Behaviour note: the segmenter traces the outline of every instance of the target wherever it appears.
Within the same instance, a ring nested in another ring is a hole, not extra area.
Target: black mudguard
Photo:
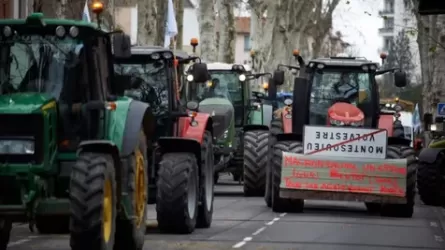
[[[184,152],[193,153],[196,157],[199,166],[200,168],[201,160],[201,146],[199,142],[197,140],[184,138],[174,137],[162,137],[158,139],[158,144],[162,153],[162,154],[176,152]]]
[[[245,125],[243,128],[244,133],[249,131],[258,130],[268,131],[269,129],[269,127],[265,125],[249,124],[251,125]]]
[[[141,129],[143,127],[147,139],[153,138],[156,124],[156,121],[154,116],[149,105],[145,103],[138,101],[132,101],[130,104],[125,125],[124,135],[122,145],[122,149],[120,153],[120,157],[126,157],[130,155],[133,151],[138,143]]]
[[[437,159],[438,156],[440,152],[445,151],[445,148],[423,148],[420,153],[418,157],[419,162],[424,162],[429,164],[433,164]]]

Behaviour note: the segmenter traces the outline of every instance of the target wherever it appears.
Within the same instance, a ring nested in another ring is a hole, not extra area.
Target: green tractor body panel
[[[213,120],[214,136],[217,140],[217,145],[225,147],[230,147],[233,143],[234,138],[235,134],[235,126],[234,122],[235,118],[235,114],[234,108],[232,104],[229,100],[222,98],[217,97],[213,98],[207,98],[201,101],[199,107],[199,112],[207,113],[211,116]]]
[[[120,97],[116,102],[116,110],[110,112],[107,121],[108,126],[107,127],[106,139],[111,141],[115,143],[121,153],[122,147],[125,130],[125,125],[127,121],[127,113],[128,115],[130,105],[133,99],[126,97]]]
[[[41,108],[45,105],[54,101],[52,97],[46,94],[34,93],[14,93],[16,94],[4,95],[0,95],[0,113],[7,114],[25,114],[38,113],[42,111]]]

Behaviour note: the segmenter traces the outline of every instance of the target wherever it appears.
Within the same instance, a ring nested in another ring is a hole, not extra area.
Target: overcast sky
[[[369,60],[380,62],[379,54],[382,43],[382,39],[378,34],[378,29],[383,26],[383,20],[378,15],[378,11],[383,7],[382,0],[342,0],[334,13],[333,20],[334,31],[340,31],[344,36],[344,40],[354,45],[354,48],[360,56],[364,56]]]

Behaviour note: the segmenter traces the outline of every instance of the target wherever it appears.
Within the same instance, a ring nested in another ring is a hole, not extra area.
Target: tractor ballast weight
[[[162,232],[173,233],[191,233],[198,227],[207,228],[211,226],[213,214],[214,185],[213,180],[213,136],[212,119],[208,114],[196,112],[195,108],[190,104],[185,107],[181,105],[178,94],[179,81],[184,80],[182,73],[178,68],[181,64],[174,61],[176,60],[184,62],[185,58],[177,58],[170,49],[154,46],[136,46],[131,49],[132,55],[128,58],[115,57],[114,63],[116,73],[126,76],[131,76],[131,85],[126,94],[150,105],[152,120],[146,122],[151,129],[150,140],[146,148],[150,161],[150,172],[148,176],[149,195],[148,204],[156,204],[158,226]],[[208,75],[205,63],[196,63],[192,76],[198,79],[207,79]]]
[[[6,249],[12,222],[29,222],[31,231],[36,227],[41,234],[69,232],[71,249],[109,249],[129,247],[142,250],[144,242],[147,186],[146,179],[148,173],[147,156],[144,150],[150,131],[143,121],[149,119],[147,115],[148,105],[128,98],[115,95],[116,83],[112,69],[111,39],[114,41],[114,52],[123,56],[128,55],[128,36],[122,34],[105,32],[95,24],[82,21],[45,18],[42,13],[33,13],[25,19],[0,19],[1,39],[0,58],[3,58],[0,68],[11,81],[2,85],[0,92],[0,157],[2,186],[0,194],[2,202],[0,206],[0,249]],[[92,11],[99,15],[104,5],[97,5]],[[12,67],[11,63],[18,63],[24,67]],[[35,58],[34,53],[39,53],[39,62]]]
[[[360,200],[365,202],[369,212],[390,216],[411,217],[413,213],[416,177],[415,175],[417,163],[414,150],[409,146],[410,140],[399,137],[393,137],[393,115],[379,115],[379,97],[375,80],[376,75],[396,70],[377,70],[377,65],[365,59],[356,58],[332,57],[313,60],[307,64],[307,77],[295,79],[292,108],[292,133],[275,136],[277,140],[273,148],[271,171],[272,180],[270,185],[272,197],[272,209],[276,212],[302,212],[305,199],[350,200]],[[386,171],[382,170],[375,170],[375,167],[360,165],[363,158],[369,158],[365,161],[374,165],[385,164],[391,165],[400,172],[385,180],[399,181],[394,190],[383,184],[376,184],[375,180],[380,180],[373,171]],[[357,79],[356,76],[366,80],[359,86],[367,86],[363,89],[359,88],[357,82],[352,82],[355,95],[351,95],[352,87],[344,89],[342,84],[349,79]],[[347,169],[339,165],[340,171],[334,164],[347,164],[358,171],[360,178],[351,177]],[[394,74],[396,86],[406,86],[406,80],[401,79],[403,73]],[[361,139],[381,132],[378,139],[372,139],[365,147]],[[381,148],[383,150],[363,153],[361,150]],[[344,178],[354,178],[350,184],[345,183]],[[357,152],[348,147],[358,146]],[[324,175],[326,167],[330,174]],[[364,184],[369,181],[374,184]],[[327,177],[329,183],[325,182]],[[389,120],[386,116],[391,116]]]

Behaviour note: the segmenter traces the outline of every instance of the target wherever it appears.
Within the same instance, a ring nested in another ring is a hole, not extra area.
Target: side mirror
[[[273,75],[273,81],[276,86],[280,86],[284,84],[284,71],[280,70],[276,70]]]
[[[131,40],[129,36],[123,33],[116,33],[112,35],[113,48],[113,52],[115,57],[120,58],[126,58],[131,57]]]
[[[201,83],[201,82],[205,82],[211,79],[210,78],[207,68],[207,64],[203,63],[194,63],[193,66],[193,68],[191,68],[191,74],[193,77],[193,81]]]
[[[400,88],[401,87],[405,87],[407,85],[407,81],[406,74],[405,72],[398,71],[400,72],[394,72],[394,82],[395,86]]]
[[[194,111],[198,110],[199,106],[199,103],[195,101],[189,101],[189,103],[188,101],[186,105],[187,109],[188,109],[192,111]]]
[[[433,122],[433,115],[430,113],[426,113],[423,115],[424,129],[426,131],[428,131],[430,128],[430,126]]]

